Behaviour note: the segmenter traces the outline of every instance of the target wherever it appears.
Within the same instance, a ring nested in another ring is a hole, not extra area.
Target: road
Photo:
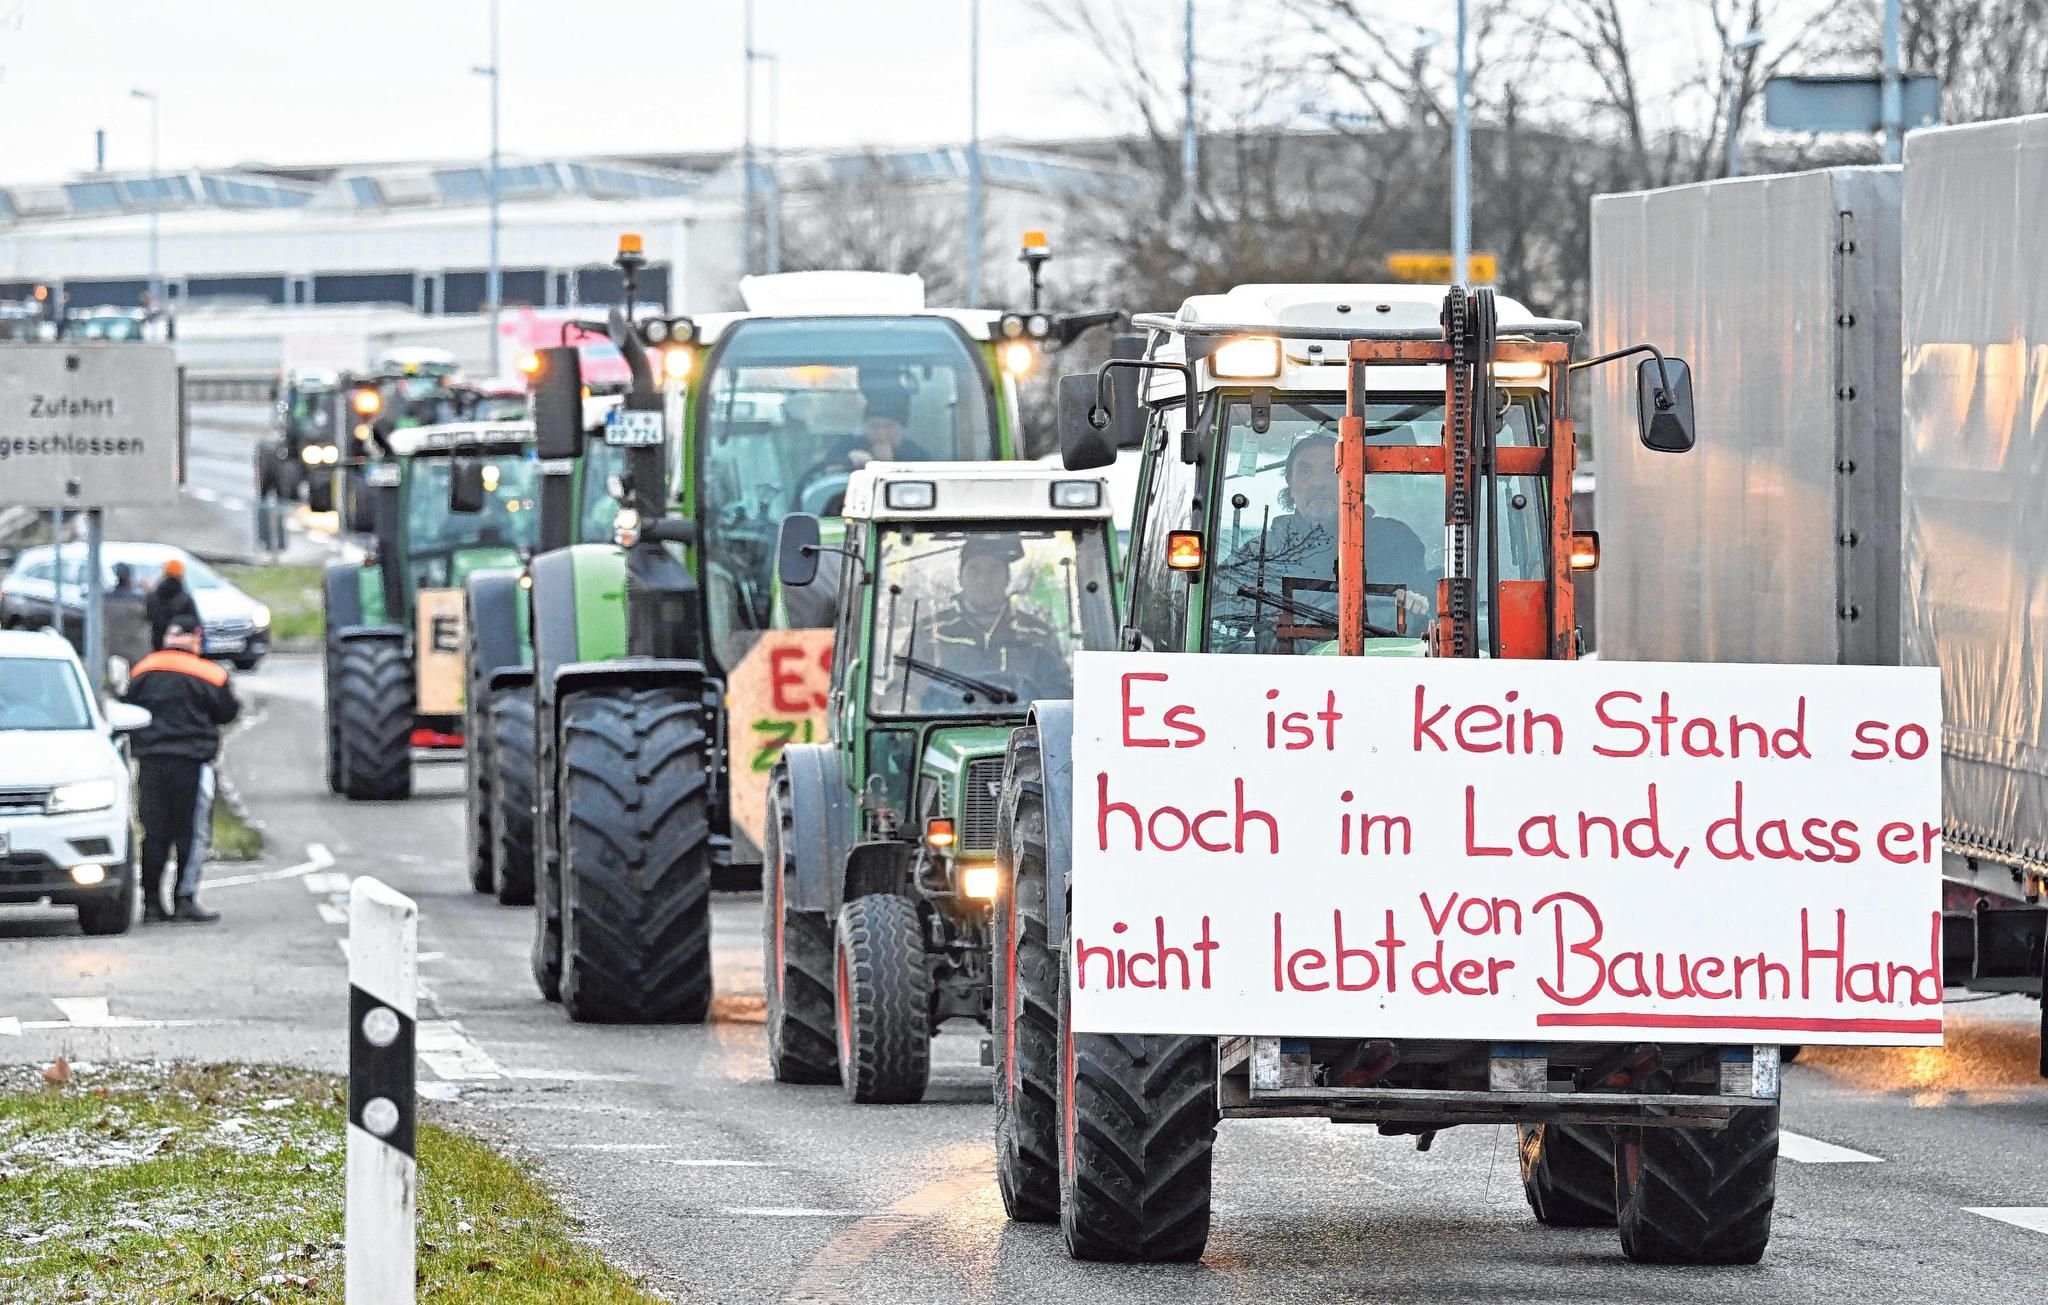
[[[1612,1232],[1543,1230],[1524,1208],[1511,1133],[1498,1127],[1450,1130],[1426,1153],[1368,1130],[1303,1121],[1227,1122],[1218,1131],[1213,1234],[1200,1266],[1161,1268],[1070,1263],[1055,1230],[1005,1222],[991,1172],[989,1085],[974,1035],[941,1037],[929,1102],[915,1107],[851,1107],[831,1088],[788,1088],[769,1081],[764,1052],[757,898],[722,897],[713,914],[718,1000],[704,1027],[578,1027],[535,994],[526,965],[531,915],[470,894],[463,878],[461,767],[425,766],[410,804],[349,805],[327,796],[320,780],[318,661],[281,656],[241,682],[256,708],[230,744],[228,771],[265,829],[273,853],[263,868],[217,873],[206,897],[227,916],[219,927],[159,926],[107,941],[80,937],[66,911],[0,909],[0,1060],[225,1057],[343,1068],[343,902],[350,877],[372,873],[420,901],[422,1089],[450,1119],[531,1158],[610,1255],[679,1300],[914,1301],[1631,1300],[2031,1299],[2048,1270],[2048,1087],[2034,1075],[2036,1006],[2013,998],[1951,1006],[1947,1048],[1900,1052],[1817,1049],[1788,1071],[1775,1239],[1755,1269],[1651,1270],[1625,1263]]]

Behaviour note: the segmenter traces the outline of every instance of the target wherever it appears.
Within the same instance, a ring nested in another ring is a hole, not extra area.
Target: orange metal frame
[[[1455,383],[1448,341],[1355,341],[1349,343],[1347,413],[1339,422],[1338,470],[1340,479],[1339,558],[1339,651],[1345,655],[1361,655],[1366,637],[1365,538],[1367,476],[1390,474],[1451,476],[1450,441],[1463,436],[1447,427]],[[1576,656],[1574,593],[1571,581],[1572,487],[1576,451],[1568,388],[1569,345],[1561,342],[1503,341],[1496,345],[1493,362],[1538,362],[1548,369],[1550,403],[1549,442],[1543,446],[1497,447],[1498,474],[1547,476],[1552,500],[1547,577],[1539,580],[1503,580],[1492,596],[1483,594],[1484,575],[1474,578],[1482,603],[1492,609],[1503,658],[1571,659]],[[1368,371],[1372,364],[1445,366],[1445,442],[1436,446],[1367,446],[1362,415],[1368,395]],[[1440,622],[1433,646],[1438,656],[1452,652]],[[1448,584],[1440,584],[1439,612],[1448,600]]]

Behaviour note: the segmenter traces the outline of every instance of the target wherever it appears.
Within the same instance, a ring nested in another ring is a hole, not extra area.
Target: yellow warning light
[[[352,405],[356,413],[363,416],[371,416],[378,412],[382,405],[381,397],[374,388],[358,388],[353,392]]]
[[[618,251],[620,255],[638,255],[644,253],[644,243],[641,235],[637,233],[623,233],[619,238]]]
[[[34,287],[33,294],[33,298],[39,302],[47,301],[49,294],[49,288],[45,285],[38,285]]]
[[[1204,560],[1203,538],[1200,532],[1190,531],[1169,531],[1167,550],[1167,566],[1172,570],[1185,572],[1198,571],[1202,568]]]
[[[530,376],[536,375],[541,370],[541,359],[536,351],[526,351],[521,355],[518,365],[520,371],[524,374]]]
[[[949,817],[932,817],[927,820],[925,830],[925,839],[928,845],[935,848],[948,848],[956,843],[956,833],[954,823]]]
[[[1026,252],[1043,251],[1049,249],[1049,242],[1046,232],[1041,229],[1032,229],[1024,232],[1022,239],[1022,247]]]
[[[1572,534],[1570,553],[1570,569],[1576,572],[1598,570],[1600,551],[1598,531],[1577,531]]]

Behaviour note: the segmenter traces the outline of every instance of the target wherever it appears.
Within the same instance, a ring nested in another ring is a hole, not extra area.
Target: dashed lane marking
[[[1883,1163],[1882,1158],[1795,1133],[1781,1130],[1779,1140],[1779,1154],[1781,1158],[1804,1164]]]
[[[638,1076],[627,1073],[613,1073],[567,1069],[513,1068],[503,1071],[508,1078],[524,1080],[575,1082],[638,1082]]]
[[[22,1024],[18,1017],[0,1017],[0,1036],[20,1037],[22,1033]]]
[[[110,1013],[107,999],[98,997],[68,997],[49,999],[66,1018],[59,1020],[24,1020],[16,1016],[0,1017],[0,1036],[19,1037],[30,1031],[96,1029],[154,1029],[196,1027],[220,1022],[209,1020],[152,1020],[117,1016]]]
[[[301,882],[309,893],[317,895],[346,894],[349,890],[352,877],[346,873],[326,870],[305,875]]]
[[[686,1143],[563,1143],[550,1145],[544,1149],[567,1152],[624,1153],[660,1153],[685,1149]],[[760,1160],[677,1157],[664,1159],[663,1163],[681,1167],[718,1168],[761,1168],[772,1167],[772,1162]]]
[[[418,1056],[441,1079],[451,1081],[479,1081],[504,1079],[507,1075],[497,1062],[464,1032],[459,1022],[446,1020],[421,1020],[416,1026],[415,1045]]]
[[[71,998],[50,998],[51,1002],[64,1014],[68,1023],[77,1027],[106,1027],[110,1021],[108,999],[101,997],[75,997]]]
[[[208,891],[257,883],[277,881],[310,875],[331,869],[335,859],[324,845],[313,843],[306,845],[307,860],[299,864],[275,870],[218,878],[207,877],[203,885]]]
[[[864,1218],[869,1212],[856,1210],[801,1207],[723,1207],[719,1211],[721,1215],[740,1217],[788,1218]]]
[[[330,902],[321,902],[316,905],[321,917],[327,924],[337,926],[347,926],[349,922],[349,916],[347,910]],[[346,951],[346,946],[344,941],[344,951]]]
[[[217,492],[210,488],[202,486],[188,487],[188,492],[196,499],[211,504],[219,502],[220,496]]]
[[[2037,1233],[2048,1234],[2048,1207],[1965,1207],[1967,1212]]]

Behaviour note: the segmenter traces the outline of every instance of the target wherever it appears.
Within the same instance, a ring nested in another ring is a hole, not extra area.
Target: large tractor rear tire
[[[491,817],[495,805],[494,758],[488,733],[481,727],[486,717],[477,679],[473,675],[469,677],[465,705],[464,738],[466,827],[468,835],[468,877],[472,889],[482,895],[495,892],[495,857],[491,834]]]
[[[931,978],[925,962],[924,929],[915,902],[893,894],[867,894],[845,905],[838,918],[835,967],[838,1046],[841,1082],[846,1099],[858,1103],[913,1103],[922,1100],[929,1079],[931,1030]]]
[[[1013,734],[997,832],[998,892],[994,907],[995,965],[993,1003],[997,1176],[1008,1217],[1019,1222],[1052,1223],[1059,1218],[1059,965],[1048,943],[1046,903],[1046,843],[1040,755],[1034,732],[1026,728]]]
[[[534,697],[530,685],[512,685],[490,692],[487,703],[486,724],[494,766],[494,800],[489,819],[489,835],[495,863],[495,889],[500,905],[527,906],[535,902],[535,784],[537,776],[535,750]]]
[[[1194,1262],[1202,1255],[1210,1224],[1212,1152],[1216,1121],[1216,1045],[1214,1039],[1183,1036],[1075,1033],[1069,1018],[1071,981],[1062,965],[1060,1026],[1064,1032],[1061,1089],[1061,1222],[1069,1254],[1076,1259],[1119,1262]]]
[[[394,638],[352,640],[340,645],[328,691],[329,722],[336,734],[342,795],[352,800],[404,800],[412,795],[410,740],[414,717],[413,669],[401,642]]]
[[[1755,1264],[1769,1244],[1775,1193],[1775,1172],[1779,1135],[1779,1109],[1774,1106],[1742,1109],[1720,1130],[1663,1127],[1615,1129],[1615,1201],[1622,1249],[1633,1262],[1666,1264]]]
[[[323,728],[325,775],[328,791],[337,796],[343,795],[344,789],[341,746],[335,693],[338,688],[339,666],[338,648],[329,645],[325,659],[323,681],[325,693]]]
[[[832,919],[824,912],[799,909],[793,905],[793,882],[800,872],[797,862],[800,850],[793,836],[793,793],[786,765],[778,764],[771,781],[764,851],[763,939],[767,1042],[772,1074],[776,1081],[795,1084],[824,1084],[840,1082],[835,1016],[835,963]]]
[[[1539,1222],[1550,1227],[1613,1227],[1616,1222],[1613,1136],[1609,1127],[1547,1123],[1517,1126],[1521,1173],[1527,1201]]]
[[[557,816],[562,778],[556,759],[552,726],[544,730],[537,726],[535,735],[537,803],[534,832],[535,846],[534,932],[530,956],[531,971],[538,990],[547,1002],[560,1001],[561,948],[560,827]],[[536,699],[536,717],[540,718],[540,706]]]
[[[558,798],[561,858],[562,962],[560,992],[565,1010],[579,1022],[702,1022],[712,994],[709,905],[712,852],[710,840],[711,736],[701,698],[675,690],[618,688],[575,693],[562,702],[559,733],[562,785]]]

